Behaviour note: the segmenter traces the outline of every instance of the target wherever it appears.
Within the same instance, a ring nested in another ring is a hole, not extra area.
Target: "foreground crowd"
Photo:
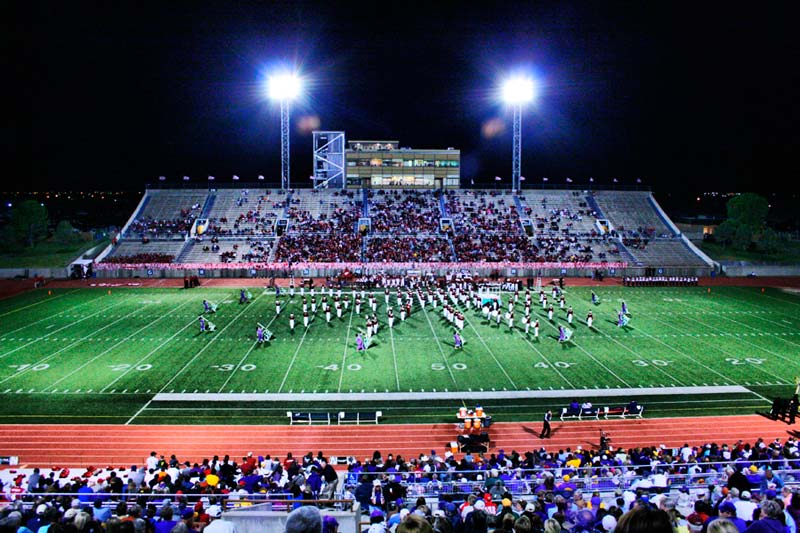
[[[289,454],[282,460],[249,454],[239,462],[217,457],[196,463],[151,454],[143,468],[71,471],[54,467],[49,473],[2,471],[4,499],[8,502],[0,517],[0,532],[55,533],[62,531],[164,533],[181,533],[227,527],[224,523],[213,525],[226,505],[267,498],[284,500],[289,509],[318,505],[318,500],[343,499],[335,507],[346,510],[356,500],[370,520],[369,533],[436,530],[441,533],[518,532],[734,531],[795,533],[800,515],[800,496],[792,488],[800,462],[797,443],[792,437],[785,442],[758,440],[752,445],[739,442],[732,446],[712,444],[669,450],[662,446],[618,450],[608,449],[517,452],[455,457],[451,452],[423,454],[410,459],[376,452],[362,461],[351,458],[340,488],[340,476],[321,452],[296,458]]]

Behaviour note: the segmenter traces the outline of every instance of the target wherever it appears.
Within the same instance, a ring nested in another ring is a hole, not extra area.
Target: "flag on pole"
[[[470,184],[473,185],[475,184],[474,179],[475,178],[471,178],[470,180]]]
[[[215,177],[213,176],[208,176],[208,180],[215,180]]]
[[[165,176],[159,176],[159,180],[161,181],[165,181],[166,180]]]
[[[233,175],[233,180],[238,180],[240,179],[237,175]]]
[[[613,178],[613,182],[616,183],[618,182],[617,178]]]
[[[548,182],[548,178],[547,177],[543,177],[542,180],[544,182]]]
[[[639,183],[641,183],[641,178],[637,178],[636,182]]]
[[[316,178],[312,175],[310,176],[309,177],[310,180],[314,180]]]
[[[263,175],[259,175],[258,178],[259,180],[263,180],[265,179]]]
[[[574,181],[571,178],[567,177],[566,180],[567,183],[571,183]]]
[[[183,181],[188,181],[191,179],[187,176],[183,176]]]
[[[520,176],[519,179],[520,181],[524,181],[527,179],[523,176]]]
[[[501,177],[497,176],[495,176],[495,181],[501,181]]]
[[[593,182],[594,181],[592,176],[591,178],[590,176],[589,181],[589,182]]]

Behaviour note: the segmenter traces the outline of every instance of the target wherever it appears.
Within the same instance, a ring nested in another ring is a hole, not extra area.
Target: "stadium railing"
[[[609,406],[586,408],[580,407],[574,410],[568,406],[560,409],[560,419],[563,421],[571,419],[581,420],[588,418],[597,420],[602,415],[605,419],[618,417],[624,419],[629,417],[642,418],[644,406],[628,404],[623,406]]]
[[[381,411],[358,411],[356,412],[340,411],[337,417],[337,422],[339,425],[348,424],[354,424],[359,425],[363,423],[378,424],[379,418],[383,416]]]

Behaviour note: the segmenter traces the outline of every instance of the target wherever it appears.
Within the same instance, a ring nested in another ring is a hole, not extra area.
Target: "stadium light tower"
[[[512,173],[512,187],[515,191],[520,189],[521,161],[521,120],[522,106],[532,101],[534,97],[534,83],[530,78],[522,77],[515,77],[505,81],[502,87],[502,97],[505,102],[513,107],[513,150]]]
[[[290,109],[290,102],[296,98],[300,93],[301,89],[301,83],[299,78],[294,74],[283,73],[270,76],[268,80],[268,91],[269,99],[280,101],[281,121],[281,187],[285,190],[290,188],[290,127],[289,123]]]

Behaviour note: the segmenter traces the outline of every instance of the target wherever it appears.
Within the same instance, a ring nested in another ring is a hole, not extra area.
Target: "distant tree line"
[[[44,240],[51,240],[59,244],[70,245],[75,244],[83,239],[81,235],[68,220],[62,220],[51,230],[47,208],[35,200],[25,200],[12,207],[9,218],[0,228],[0,249],[4,252],[11,252],[22,249],[31,249]]]
[[[745,193],[733,197],[726,204],[728,218],[718,226],[714,234],[714,240],[724,245],[737,249],[765,253],[769,254],[779,252],[785,241],[776,231],[766,225],[770,207],[766,198],[754,193]]]

